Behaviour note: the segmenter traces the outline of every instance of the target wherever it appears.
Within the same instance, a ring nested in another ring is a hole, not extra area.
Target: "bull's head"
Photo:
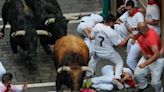
[[[78,91],[77,90],[79,91],[82,85],[85,73],[87,71],[91,72],[93,75],[94,71],[92,68],[91,68],[87,66],[80,66],[74,67],[64,66],[59,68],[58,68],[57,72],[60,73],[63,71],[67,71],[70,76],[70,80],[72,85],[71,84],[71,89],[74,90]]]
[[[27,51],[26,55],[27,54],[29,56],[35,56],[36,55],[36,51],[37,45],[38,36],[43,35],[51,37],[52,35],[52,34],[44,30],[35,30],[37,31],[33,30],[28,31],[26,30],[27,31],[23,30],[19,30],[17,31],[12,33],[11,36],[12,38],[21,37],[19,36],[23,37],[23,42],[21,43],[24,43],[20,45],[24,51]],[[19,42],[18,43],[19,45]]]
[[[67,27],[68,21],[65,17],[61,16],[60,17],[52,18],[50,18],[45,21],[45,25],[46,25],[48,29],[47,30],[52,33],[52,34],[53,38],[52,36],[53,40],[55,37],[55,40],[61,37],[66,35],[67,33]],[[54,40],[53,42],[55,42]]]
[[[66,16],[68,17],[60,16],[61,17],[57,16],[54,18],[49,18],[43,23],[50,28],[47,29],[53,34],[53,38],[55,38],[55,40],[61,37],[66,35],[67,33],[67,25],[69,20],[75,20],[79,18],[77,17],[70,17]],[[54,40],[53,42],[55,42]]]

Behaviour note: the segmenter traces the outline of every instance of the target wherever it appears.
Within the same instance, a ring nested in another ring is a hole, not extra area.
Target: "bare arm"
[[[121,5],[117,10],[118,13],[121,14],[122,14],[124,9],[125,9],[125,5]]]
[[[120,24],[124,21],[120,21],[122,20],[118,18],[115,22],[116,24]]]
[[[155,46],[151,47],[151,49],[154,54],[145,62],[139,65],[140,68],[144,68],[144,67],[149,65],[156,61],[156,58],[157,60],[160,56],[160,51],[158,50],[158,46],[157,45],[153,45]]]
[[[122,40],[120,44],[115,47],[121,47],[125,45],[126,45],[127,41],[128,41],[129,37],[125,38],[124,40]]]
[[[90,28],[86,28],[84,31],[84,34],[89,38],[90,37],[91,29]]]
[[[159,24],[159,20],[151,20],[153,21],[146,20],[146,23],[151,25],[158,26]]]

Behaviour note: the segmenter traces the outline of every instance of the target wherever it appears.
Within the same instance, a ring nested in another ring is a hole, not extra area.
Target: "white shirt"
[[[157,4],[149,5],[148,3],[146,10],[146,18],[145,16],[146,20],[152,21],[155,20],[160,20],[160,13],[159,6]],[[149,24],[148,26],[152,28],[159,34],[160,34],[160,26],[156,26],[152,25]]]
[[[114,30],[109,26],[105,25],[101,23],[97,23],[99,24],[96,24],[91,34],[94,38],[95,36],[95,51],[102,51],[106,52],[107,51],[111,51],[109,50],[114,48],[111,46],[116,46],[120,44],[121,42],[121,38],[120,40],[119,36],[115,30]]]
[[[120,39],[123,40],[129,36],[129,33],[127,29],[124,24],[125,23],[120,23],[122,24],[115,24],[114,26],[114,30],[120,35]]]
[[[0,61],[0,79],[1,81],[2,75],[6,73],[6,71],[4,67]]]
[[[120,20],[124,22],[122,23],[125,23],[126,26],[133,28],[137,27],[137,24],[141,22],[144,22],[144,17],[142,13],[141,12],[137,12],[134,16],[130,17],[132,16],[129,16],[129,14],[127,10],[121,17],[120,15]],[[131,32],[135,35],[138,34],[139,31],[137,30]]]
[[[10,88],[9,92],[23,92],[23,91],[22,87],[21,89],[16,88],[15,86],[11,84],[11,88]],[[1,82],[3,81],[0,81],[0,92],[4,92],[5,91],[7,87]]]
[[[88,37],[84,34],[84,30],[87,28],[88,28],[92,30],[95,24],[93,21],[88,21],[84,22],[80,22],[80,23],[77,28],[77,32],[85,37]]]

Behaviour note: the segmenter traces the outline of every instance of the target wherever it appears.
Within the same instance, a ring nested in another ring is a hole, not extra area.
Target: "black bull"
[[[40,42],[43,47],[48,54],[51,55],[52,53],[49,48],[49,44],[54,44],[56,40],[57,39],[67,34],[67,25],[68,21],[66,19],[63,15],[59,6],[56,0],[6,0],[3,6],[2,11],[2,16],[4,24],[4,25],[1,31],[0,36],[3,37],[4,35],[5,26],[7,23],[7,22],[11,25],[10,38],[10,43],[12,50],[14,53],[18,53],[17,45],[18,46],[20,46],[23,51],[26,52],[27,57],[31,57],[36,56],[37,43],[38,37],[40,38]]]

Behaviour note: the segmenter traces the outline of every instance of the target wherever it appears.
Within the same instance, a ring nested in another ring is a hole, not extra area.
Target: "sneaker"
[[[112,83],[116,85],[118,89],[123,89],[124,88],[123,84],[118,81],[117,79],[113,79],[112,82]]]

